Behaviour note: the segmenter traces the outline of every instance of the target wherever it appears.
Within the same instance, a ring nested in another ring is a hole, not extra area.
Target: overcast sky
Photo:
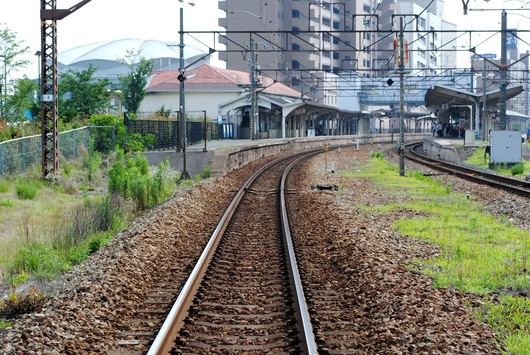
[[[128,38],[155,39],[168,42],[179,42],[180,6],[184,8],[184,31],[211,31],[220,29],[217,25],[219,16],[223,16],[223,12],[218,9],[218,0],[184,0],[183,4],[177,0],[93,0],[58,23],[58,50],[63,51],[77,46],[101,41]],[[530,6],[529,1],[509,0],[492,0],[488,2],[481,0],[468,0],[470,10],[467,16],[463,15],[462,0],[445,0],[446,19],[458,25],[459,30],[471,29],[475,30],[500,29],[501,11],[472,11],[476,9],[515,9],[508,12],[508,28],[530,29]],[[22,73],[36,77],[37,67],[35,52],[40,49],[40,0],[1,0],[0,22],[16,33],[18,40],[23,40],[30,48],[30,54],[26,59],[32,60],[33,64]],[[491,34],[474,34],[471,39],[472,45],[477,46],[477,53],[496,53],[500,59],[500,34],[488,40]],[[204,45],[197,42],[193,43],[190,37],[185,37],[185,44],[191,44],[205,51],[209,48],[223,49],[215,42],[215,35],[209,34],[200,38]],[[520,33],[519,45],[522,53],[529,48],[530,35]],[[57,0],[57,8],[68,9],[82,0]],[[469,66],[469,53],[464,53],[459,60],[459,66]],[[469,47],[469,34],[459,40],[458,45]],[[214,54],[211,64],[222,66]],[[190,6],[189,2],[194,2],[196,6]]]

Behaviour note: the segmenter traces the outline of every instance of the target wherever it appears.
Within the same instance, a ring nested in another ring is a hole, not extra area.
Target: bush
[[[524,168],[525,168],[523,163],[520,163],[513,166],[510,171],[511,171],[512,176],[519,175],[523,174],[524,172]]]
[[[123,159],[116,161],[109,172],[109,193],[117,194],[125,199],[130,199],[134,201],[137,209],[142,210],[155,205],[171,195],[175,186],[173,179],[175,175],[170,172],[170,164],[168,159],[157,167],[157,171],[153,174],[150,173],[150,168],[147,160],[143,155],[138,154],[133,158],[130,154],[126,154]],[[123,157],[123,153],[119,153],[117,157]]]

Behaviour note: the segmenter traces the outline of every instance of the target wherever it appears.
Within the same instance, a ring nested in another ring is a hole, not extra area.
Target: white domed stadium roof
[[[89,44],[84,45],[60,52],[58,55],[58,66],[59,72],[63,72],[67,70],[85,70],[91,65],[98,69],[93,77],[100,77],[115,78],[121,75],[125,75],[129,72],[128,65],[120,62],[120,59],[125,59],[130,51],[138,55],[134,59],[134,64],[139,63],[141,57],[153,60],[154,70],[158,71],[169,70],[176,70],[180,69],[180,49],[177,43],[168,43],[156,40],[146,40],[134,38],[106,41]],[[185,45],[184,50],[185,66],[203,57],[205,58],[194,64],[194,67],[203,64],[209,64],[209,56],[204,52],[193,46]]]

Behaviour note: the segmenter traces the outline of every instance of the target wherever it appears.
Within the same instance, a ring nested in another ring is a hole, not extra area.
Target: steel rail
[[[263,172],[272,166],[282,161],[294,157],[291,155],[273,161],[265,165],[256,171],[241,187],[225,212],[209,240],[204,250],[177,298],[161,328],[153,342],[147,354],[150,355],[169,354],[173,346],[178,331],[182,326],[186,317],[191,303],[202,281],[204,275],[224,232],[243,197],[251,185],[259,176]],[[295,156],[313,153],[321,150],[313,150],[294,154]]]
[[[286,183],[287,177],[292,168],[301,161],[306,159],[313,155],[309,154],[290,164],[285,170],[282,176],[280,187],[280,198],[281,218],[285,242],[287,247],[288,255],[287,259],[290,265],[290,275],[296,299],[295,308],[297,315],[299,327],[299,335],[303,353],[310,354],[318,354],[318,349],[306,301],[297,263],[297,261],[291,236],[286,203]]]
[[[425,165],[437,170],[477,183],[494,187],[525,197],[530,198],[530,183],[525,181],[495,174],[488,173],[484,171],[447,162],[423,155],[414,150],[423,143],[410,144],[409,154],[408,159],[423,165]]]

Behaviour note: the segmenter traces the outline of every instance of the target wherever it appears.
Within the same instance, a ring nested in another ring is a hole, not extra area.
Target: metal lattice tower
[[[42,137],[42,173],[44,178],[50,173],[56,173],[58,170],[58,83],[57,38],[57,21],[64,18],[92,0],[84,0],[69,9],[63,10],[58,10],[56,4],[56,0],[41,0],[41,61],[40,65],[42,74],[40,83],[41,103]]]

